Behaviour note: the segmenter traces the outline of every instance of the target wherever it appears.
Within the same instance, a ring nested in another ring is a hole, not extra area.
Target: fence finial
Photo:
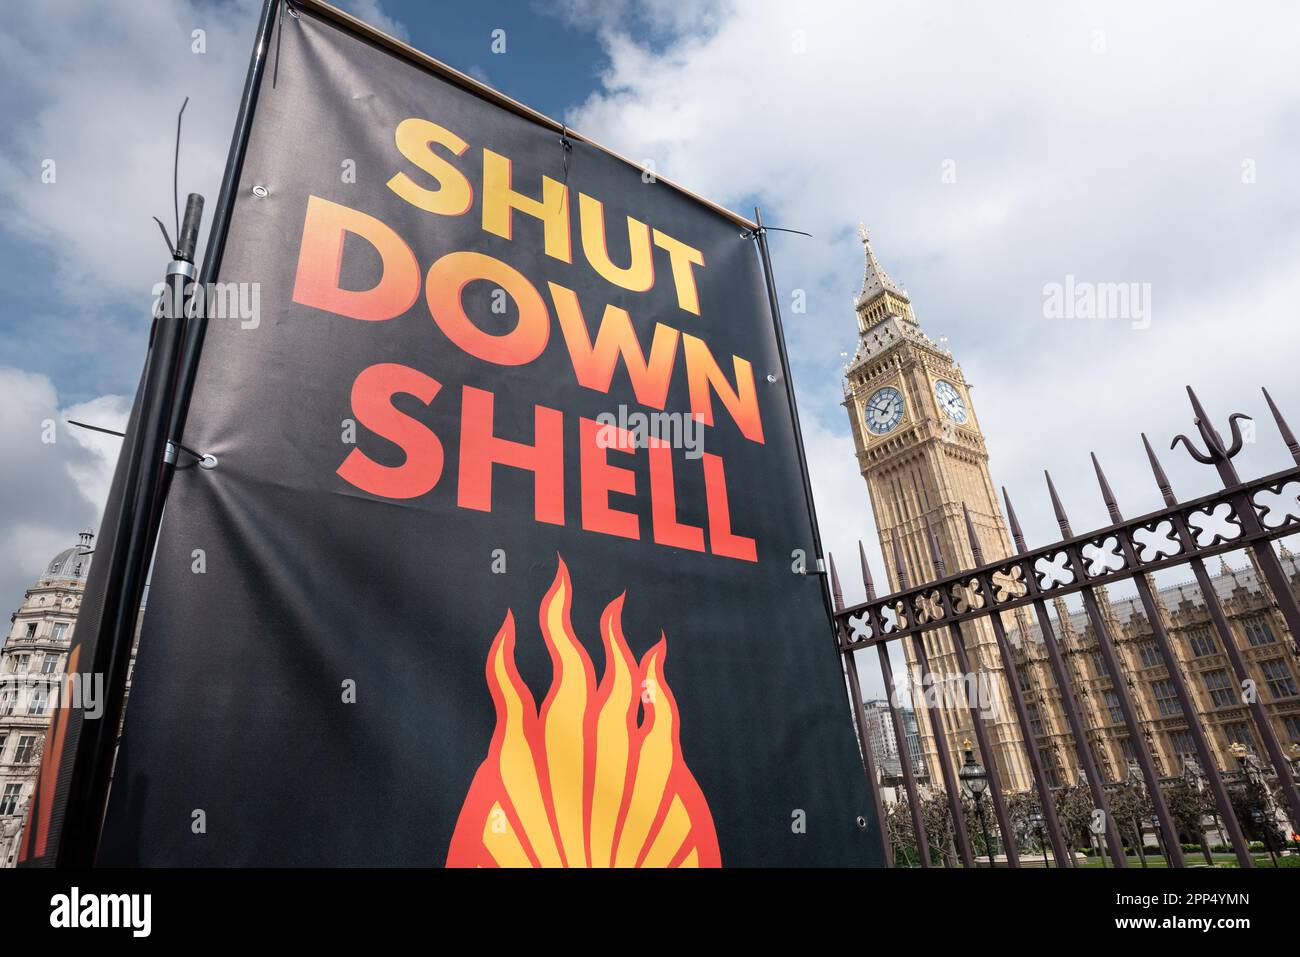
[[[940,553],[936,537],[928,514],[923,519],[933,563],[937,578],[946,578],[946,570],[945,563]]]
[[[1120,523],[1123,519],[1115,496],[1095,453],[1090,453],[1095,472],[1100,486],[1103,499],[1113,523]]]
[[[1026,544],[1023,532],[1006,488],[1002,486],[1002,492],[1007,512],[1007,517],[1011,532],[1019,554],[1023,554],[1028,550]]]
[[[876,599],[876,593],[874,584],[862,541],[858,540],[862,577],[868,601]]]
[[[828,552],[828,556],[831,586],[834,609],[838,611],[842,610],[844,606],[843,592],[832,553]]]
[[[1142,440],[1159,489],[1166,505],[1171,506],[1178,504],[1173,493],[1171,483],[1162,466],[1146,434],[1142,432]]]
[[[963,512],[970,546],[975,566],[978,567],[984,564],[983,554],[968,506],[963,501]]]
[[[1073,536],[1071,526],[1049,472],[1044,469],[1044,474],[1048,488],[1054,512],[1060,528],[1062,535],[1068,538]]]
[[[1211,424],[1205,411],[1194,391],[1190,385],[1186,387],[1195,414],[1194,421],[1205,444],[1206,452],[1200,452],[1186,435],[1181,434],[1175,437],[1170,446],[1172,450],[1181,442],[1192,457],[1200,463],[1224,466],[1241,451],[1244,441],[1238,421],[1242,419],[1250,420],[1250,416],[1240,413],[1231,413],[1229,419],[1232,441],[1231,445],[1225,447],[1221,436]]]
[[[892,542],[894,559],[896,567],[896,572],[899,582],[899,590],[905,590],[911,587],[904,564],[902,553],[898,537],[895,533]]]
[[[1297,464],[1300,464],[1300,444],[1266,388],[1262,388],[1262,391],[1288,450]]]

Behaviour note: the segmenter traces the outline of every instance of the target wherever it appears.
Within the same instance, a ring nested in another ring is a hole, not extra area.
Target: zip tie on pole
[[[569,172],[569,160],[573,147],[572,141],[569,139],[567,125],[561,123],[562,127],[560,141],[563,153],[563,190],[561,194],[561,211],[563,211],[565,202],[567,201],[567,184]]]
[[[188,103],[188,96],[183,102],[177,117],[177,128],[174,149],[173,184],[173,198],[176,238],[175,244],[161,220],[157,216],[152,217],[157,224],[166,242],[169,254],[174,258],[178,258],[178,248],[176,244],[180,241],[181,226],[180,221],[178,183],[179,155],[183,114]]]
[[[772,231],[776,231],[796,234],[810,238],[814,238],[812,234],[804,231],[788,228],[769,226],[761,226],[753,230],[746,230],[740,234],[741,238],[750,239],[755,239],[761,234]]]
[[[218,463],[216,456],[209,453],[200,453],[180,443],[168,441],[163,460],[170,464],[174,464],[176,459],[176,449],[180,449],[193,457],[203,469],[214,469]],[[120,438],[126,436],[123,432],[74,420],[68,419],[68,424],[89,430],[115,436]]]

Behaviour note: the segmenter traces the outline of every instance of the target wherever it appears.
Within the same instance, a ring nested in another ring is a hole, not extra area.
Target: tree
[[[1094,804],[1090,789],[1076,784],[1058,789],[1055,793],[1057,815],[1070,852],[1073,853],[1076,848],[1091,848],[1094,842],[1091,828],[1093,820]]]
[[[904,866],[913,866],[914,861],[919,864],[919,850],[912,822],[909,798],[905,794],[886,811],[886,832],[894,850],[896,863],[900,863]]]
[[[1144,825],[1153,811],[1153,805],[1140,778],[1129,776],[1108,789],[1108,803],[1122,840],[1135,849],[1144,868],[1146,864],[1143,833]]]
[[[953,843],[955,833],[954,824],[949,810],[946,792],[941,788],[935,788],[921,801],[922,823],[925,828],[932,856],[940,853],[945,866],[956,867],[958,862]]]
[[[1213,859],[1205,835],[1204,818],[1217,814],[1217,808],[1209,791],[1196,788],[1183,776],[1161,786],[1173,823],[1182,834],[1199,842],[1207,866],[1213,866]]]

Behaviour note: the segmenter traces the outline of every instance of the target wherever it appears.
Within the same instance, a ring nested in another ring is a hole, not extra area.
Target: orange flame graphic
[[[607,605],[599,621],[606,666],[598,686],[592,661],[576,638],[571,621],[572,587],[567,567],[560,558],[556,576],[539,609],[541,631],[553,662],[553,681],[539,712],[515,665],[515,623],[509,611],[489,651],[486,674],[496,713],[496,725],[487,756],[473,779],[448,849],[447,867],[720,867],[720,853],[708,803],[684,761],[680,746],[680,716],[663,674],[667,638],[663,638],[636,664],[623,635],[621,621],[625,592]],[[644,720],[637,724],[638,705],[643,706]]]

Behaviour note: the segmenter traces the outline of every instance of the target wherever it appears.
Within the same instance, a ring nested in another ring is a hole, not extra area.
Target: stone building
[[[985,441],[971,399],[971,387],[946,345],[931,340],[920,327],[907,293],[884,273],[864,229],[865,275],[857,305],[858,345],[844,372],[844,402],[888,567],[890,591],[902,587],[894,562],[896,547],[910,585],[937,579],[936,557],[948,573],[975,566],[964,525],[963,505],[968,507],[987,562],[1010,556],[1013,548],[989,471]],[[1183,674],[1188,675],[1197,711],[1222,770],[1239,770],[1229,748],[1236,743],[1266,759],[1197,585],[1187,584],[1160,589],[1157,598]],[[1276,733],[1292,761],[1300,759],[1300,655],[1255,567],[1234,569],[1224,563],[1213,581]],[[1116,643],[1145,738],[1161,775],[1176,776],[1195,748],[1150,628],[1137,599],[1111,602],[1100,587],[1096,592]],[[1122,780],[1135,753],[1088,619],[1057,599],[1055,624],[1092,750],[1105,779]],[[1022,608],[1004,614],[1037,751],[1054,784],[1074,783],[1081,774],[1072,738],[1036,624]],[[1032,779],[995,639],[986,618],[960,624],[971,670],[984,676],[978,687],[990,699],[992,718],[986,724],[992,754],[980,757],[997,768],[1004,790],[1031,790]],[[918,686],[917,656],[909,641],[903,641],[925,763],[939,784],[938,748],[924,701],[928,689],[939,705],[952,768],[962,763],[961,744],[973,731],[965,697]],[[959,665],[948,629],[936,629],[923,638],[930,669],[925,681],[969,680]],[[1300,568],[1284,547],[1281,554],[1294,591],[1300,592]]]
[[[1161,588],[1156,597],[1182,673],[1220,770],[1237,772],[1239,763],[1229,749],[1238,743],[1267,763],[1267,759],[1198,586],[1191,583]],[[1291,761],[1300,760],[1300,696],[1297,685],[1300,656],[1267,588],[1252,565],[1235,570],[1224,561],[1212,582],[1274,731]],[[1144,733],[1143,747],[1148,749],[1159,772],[1168,777],[1181,773],[1185,758],[1196,756],[1185,715],[1168,680],[1169,673],[1138,599],[1128,599],[1103,605]],[[1083,613],[1070,614],[1058,600],[1054,625],[1062,644],[1074,691],[1099,769],[1110,779],[1122,777],[1134,753],[1091,627]],[[1035,624],[1027,632],[1011,634],[1038,751],[1051,782],[1075,780],[1081,771],[1047,664],[1039,630]],[[1300,595],[1300,565],[1284,547],[1281,561],[1295,592]]]
[[[92,557],[92,532],[81,532],[78,543],[59,552],[45,567],[35,585],[25,593],[21,606],[11,615],[11,626],[0,654],[0,866],[13,866],[30,797],[35,785],[48,726],[58,700],[59,676],[64,675],[67,652],[73,634]]]

